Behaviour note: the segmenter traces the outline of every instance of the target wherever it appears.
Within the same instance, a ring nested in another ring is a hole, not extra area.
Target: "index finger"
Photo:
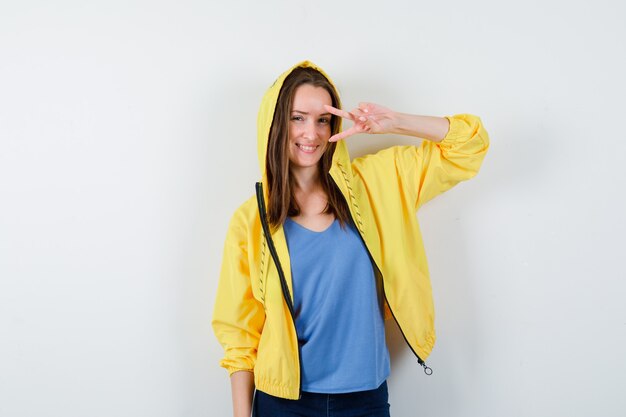
[[[336,142],[340,140],[342,140],[357,133],[358,133],[356,127],[354,126],[349,129],[336,134],[329,138],[329,142]]]
[[[355,119],[354,115],[348,112],[334,107],[329,105],[324,105],[324,108],[330,113],[340,117],[348,119],[353,120]]]

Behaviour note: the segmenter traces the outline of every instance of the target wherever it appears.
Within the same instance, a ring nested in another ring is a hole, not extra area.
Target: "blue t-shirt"
[[[383,311],[377,288],[373,267],[366,249],[354,225],[348,225],[344,231],[336,219],[326,231],[316,232],[306,228],[289,218],[283,223],[291,261],[295,319],[301,350],[302,374],[302,391],[328,393],[341,393],[377,389],[390,374],[389,353],[386,344]]]

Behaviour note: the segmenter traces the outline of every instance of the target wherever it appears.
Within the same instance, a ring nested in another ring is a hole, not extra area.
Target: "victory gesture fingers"
[[[382,106],[372,103],[361,102],[359,107],[349,112],[324,104],[325,109],[332,114],[352,121],[355,124],[350,128],[333,136],[328,140],[331,142],[341,140],[358,133],[367,133],[378,134],[391,132],[395,118],[395,113],[391,110]]]

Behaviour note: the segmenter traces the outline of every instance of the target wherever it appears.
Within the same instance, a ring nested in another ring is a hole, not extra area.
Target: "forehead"
[[[298,110],[308,112],[316,112],[325,113],[326,111],[323,106],[325,104],[332,105],[332,99],[326,88],[313,86],[309,84],[305,84],[298,87],[295,92],[293,100],[293,106],[292,110]]]

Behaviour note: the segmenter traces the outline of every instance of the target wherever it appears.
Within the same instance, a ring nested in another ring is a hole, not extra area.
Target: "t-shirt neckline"
[[[321,231],[316,231],[308,228],[300,224],[291,218],[287,216],[286,220],[291,222],[297,226],[298,227],[308,232],[316,234],[321,234],[326,232],[329,231],[338,220],[335,216],[335,218],[331,224],[325,229]]]

